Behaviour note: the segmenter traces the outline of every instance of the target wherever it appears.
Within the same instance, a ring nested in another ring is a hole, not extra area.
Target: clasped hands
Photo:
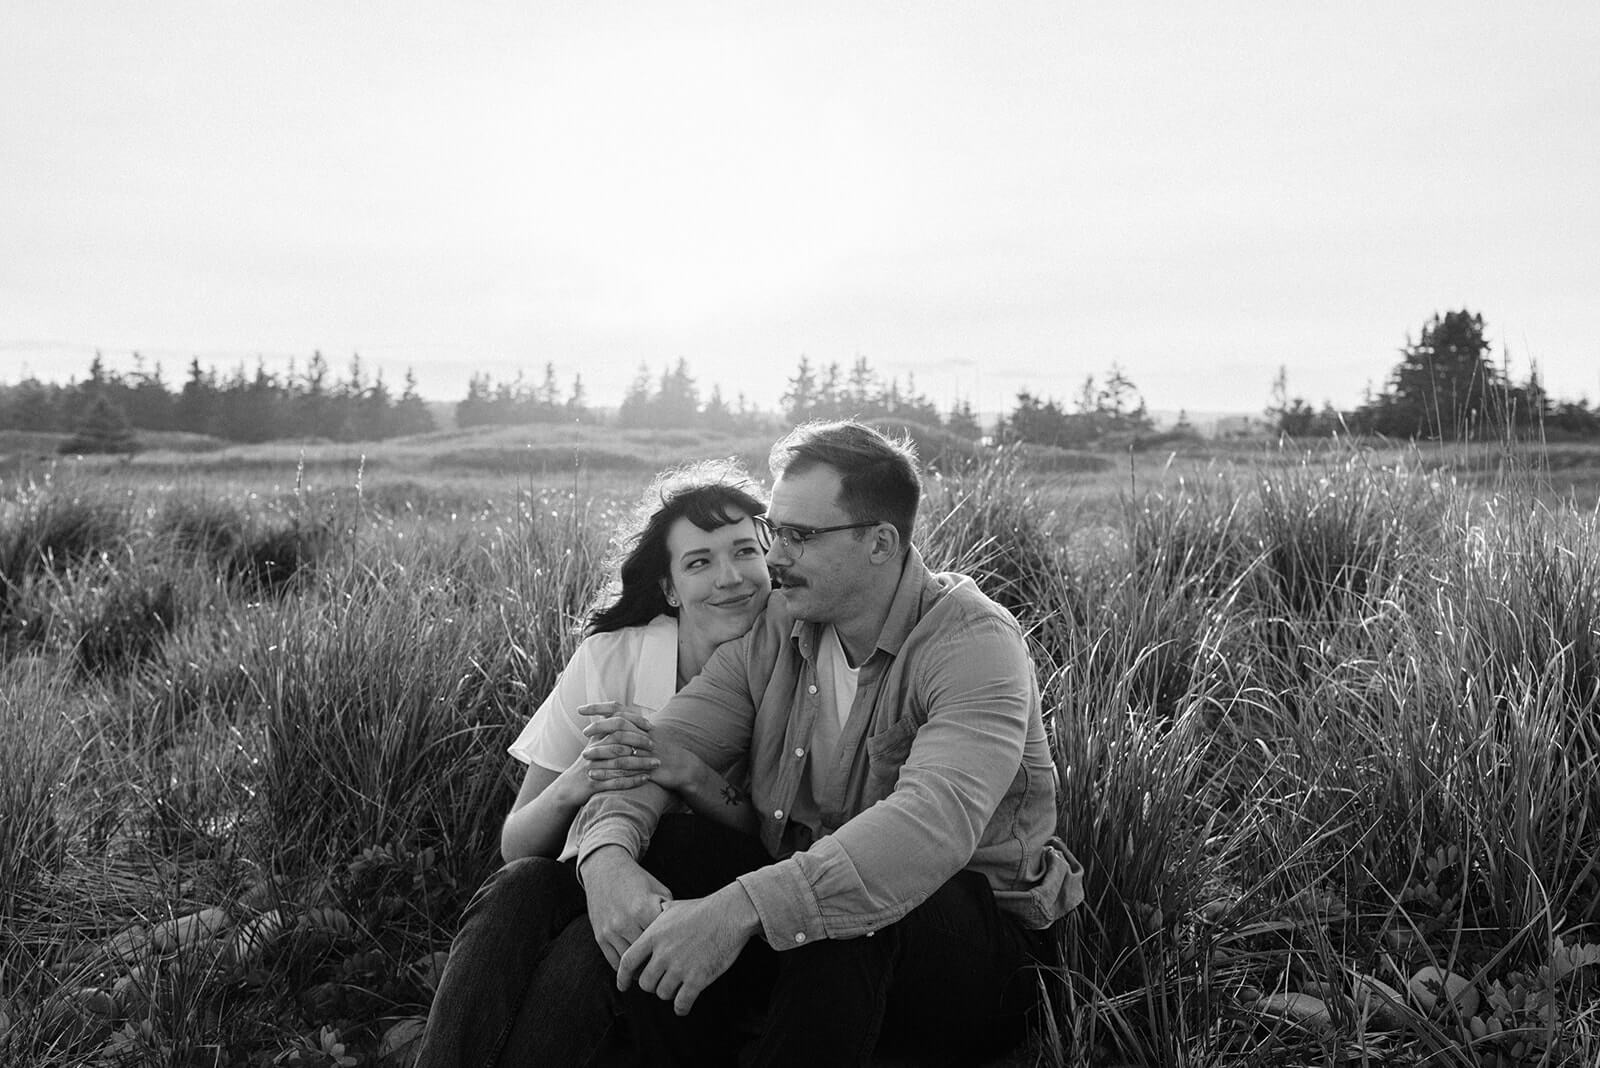
[[[628,789],[650,780],[652,773],[662,764],[655,752],[655,742],[645,710],[638,706],[617,702],[601,702],[581,706],[577,712],[590,719],[581,732],[587,740],[578,762],[594,791]]]
[[[759,927],[759,917],[745,889],[736,881],[705,898],[673,901],[670,891],[619,847],[609,846],[598,850],[584,861],[583,870],[590,919],[598,945],[617,972],[617,989],[625,991],[632,983],[664,1000],[672,1002],[677,1016],[687,1015],[702,991],[727,970]]]
[[[645,709],[640,706],[618,702],[600,702],[580,706],[578,712],[590,719],[581,732],[588,740],[580,755],[593,791],[629,789],[649,781],[670,790],[680,790],[702,772],[703,766],[683,747],[656,734]]]

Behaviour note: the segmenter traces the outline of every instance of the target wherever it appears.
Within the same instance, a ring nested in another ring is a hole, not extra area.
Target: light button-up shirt
[[[821,625],[794,620],[777,592],[749,635],[720,647],[700,674],[667,704],[654,723],[718,769],[749,755],[752,791],[758,810],[773,814],[759,826],[762,843],[778,861],[739,878],[759,913],[766,940],[780,950],[812,939],[858,937],[903,917],[963,868],[983,873],[1001,906],[1028,928],[1043,928],[1082,901],[1082,868],[1055,836],[1056,772],[1043,726],[1034,669],[1017,622],[964,576],[930,573],[912,548],[874,652],[863,664],[853,710],[840,734],[834,760],[838,773],[817,803],[825,834],[796,848],[789,819],[808,761],[788,758],[809,751],[817,717],[823,710],[815,679]],[[642,857],[659,814],[671,798],[663,791],[642,789],[596,795],[574,824],[579,860],[608,844]]]

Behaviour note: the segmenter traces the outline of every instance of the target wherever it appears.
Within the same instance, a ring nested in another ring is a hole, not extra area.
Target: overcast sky
[[[409,366],[430,398],[459,400],[470,372],[582,375],[592,403],[615,403],[642,361],[654,370],[683,357],[702,384],[773,407],[802,353],[818,364],[864,357],[885,377],[909,375],[935,401],[1007,410],[1019,388],[1066,400],[1116,361],[1158,410],[1259,411],[1280,364],[1294,393],[1351,407],[1393,367],[1397,350],[1435,310],[1480,311],[1519,379],[1534,359],[1555,394],[1600,396],[1600,4],[1412,3],[718,3],[141,3],[7,0],[0,18],[0,381],[82,376],[95,349],[126,371],[136,349],[177,385],[191,356],[224,369],[262,356],[276,369],[319,348],[342,370],[353,352],[396,384]]]

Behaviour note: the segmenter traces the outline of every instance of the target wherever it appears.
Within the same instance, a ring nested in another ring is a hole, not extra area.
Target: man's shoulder
[[[949,626],[952,622],[964,625],[987,620],[992,621],[1006,631],[1014,631],[1020,636],[1020,626],[1011,612],[987,595],[970,576],[959,572],[930,572],[924,585],[922,602],[923,608],[919,622],[937,626]]]

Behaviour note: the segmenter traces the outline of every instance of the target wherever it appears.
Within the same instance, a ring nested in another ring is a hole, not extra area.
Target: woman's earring
[[[673,595],[668,595],[666,599],[669,606],[673,607],[677,607],[680,605],[677,597]]]

